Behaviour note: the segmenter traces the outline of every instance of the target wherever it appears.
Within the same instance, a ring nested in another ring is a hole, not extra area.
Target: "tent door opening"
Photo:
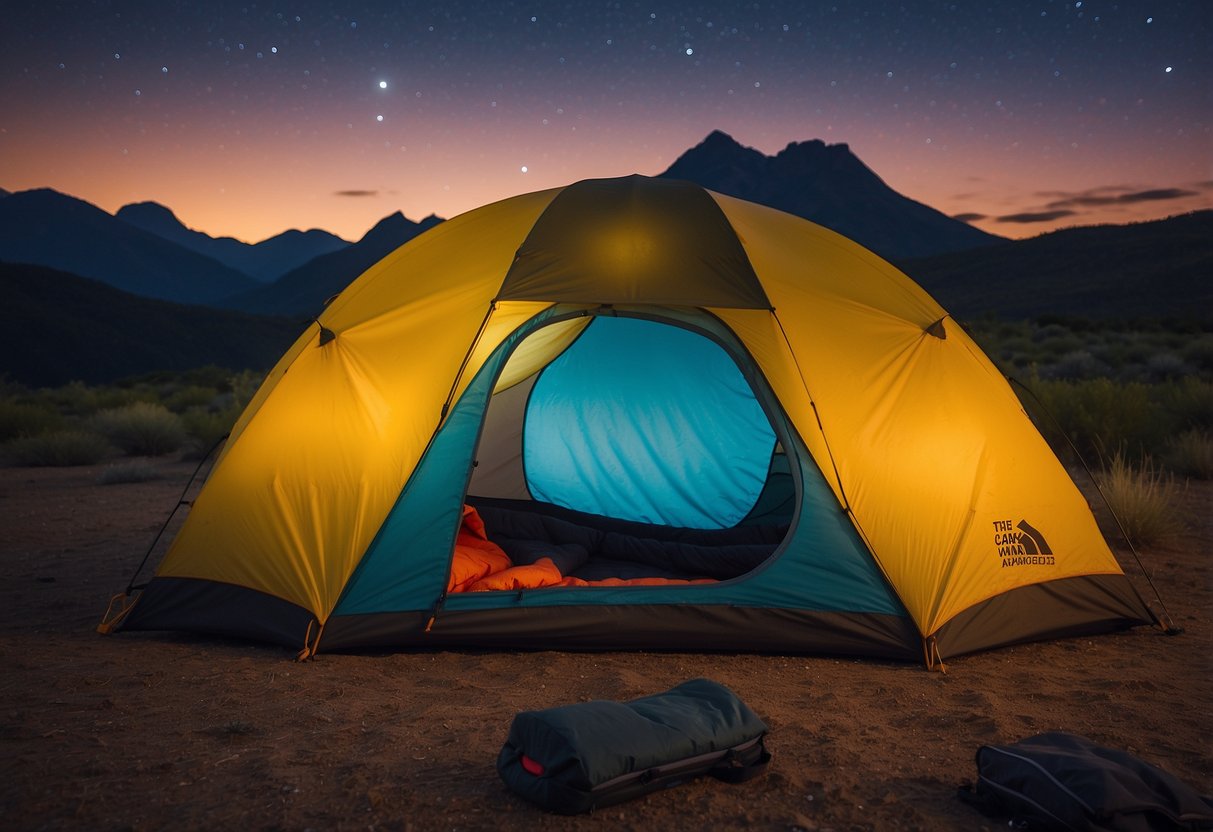
[[[500,541],[515,565],[532,563],[543,552],[554,561],[562,576],[587,580],[725,580],[741,576],[767,561],[786,537],[799,504],[797,466],[789,460],[781,413],[749,357],[719,320],[701,311],[679,310],[680,320],[647,314],[580,314],[542,326],[520,341],[500,371],[485,413],[466,499],[482,515],[489,540]],[[518,588],[490,583],[476,589]]]

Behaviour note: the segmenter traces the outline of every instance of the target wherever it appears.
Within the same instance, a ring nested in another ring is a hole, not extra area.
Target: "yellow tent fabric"
[[[432,436],[460,366],[523,234],[556,193],[552,191],[522,196],[445,222],[378,263],[337,298],[318,320],[338,336],[324,349],[315,349],[319,336],[314,328],[305,333],[276,367],[234,429],[224,453],[165,558],[158,575],[210,579],[253,588],[302,606],[324,621]],[[497,340],[547,304],[515,303],[493,318],[484,341]]]
[[[438,225],[379,262],[341,293],[275,366],[234,430],[216,467],[156,574],[156,580],[234,587],[282,602],[323,626],[462,393],[502,346],[545,309],[581,310],[588,317],[620,306],[634,314],[650,305],[707,311],[733,332],[766,382],[920,636],[929,639],[962,613],[1026,586],[1122,573],[1077,489],[1030,422],[1005,380],[945,310],[903,273],[851,241],[800,218],[688,185],[627,176],[533,193],[494,203]],[[493,387],[502,392],[532,375],[576,338],[585,321],[571,318],[521,346]],[[1089,615],[1100,627],[1121,616],[1145,618],[1140,598],[1118,583]],[[157,610],[175,602],[163,592]]]
[[[1079,492],[1029,420],[1007,383],[975,344],[920,287],[889,264],[838,234],[771,209],[716,195],[762,279],[795,358],[779,354],[779,338],[768,328],[766,349],[761,349],[758,332],[745,338],[797,425],[815,424],[808,396],[816,400],[823,430],[803,432],[823,470],[838,466],[837,495],[850,506],[880,565],[924,634],[933,634],[956,613],[990,597],[1027,584],[1077,575],[1121,572]],[[1044,573],[1003,566],[999,542],[1021,518],[1050,518],[1050,544],[1067,555]],[[742,313],[719,312],[738,331]],[[943,319],[943,339],[926,331]],[[812,282],[804,280],[806,262],[812,264]]]

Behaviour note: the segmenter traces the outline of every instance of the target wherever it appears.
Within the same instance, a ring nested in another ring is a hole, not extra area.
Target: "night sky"
[[[895,190],[1001,235],[1029,236],[1060,226],[1153,218],[1213,205],[1213,1],[1078,1],[741,3],[529,2],[155,2],[23,2],[8,8],[0,32],[0,188],[52,187],[113,211],[127,202],[154,200],[170,206],[190,228],[255,241],[291,228],[322,227],[353,240],[395,209],[416,220],[432,212],[447,218],[492,200],[590,177],[657,173],[716,128],[767,154],[810,138],[846,144]]]

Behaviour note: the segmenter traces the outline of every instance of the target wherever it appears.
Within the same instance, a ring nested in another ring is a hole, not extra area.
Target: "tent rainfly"
[[[506,199],[448,220],[399,248],[346,287],[279,361],[244,412],[157,571],[101,628],[191,630],[267,640],[302,650],[424,646],[788,651],[890,657],[940,666],[946,657],[1016,642],[1113,630],[1156,620],[1117,564],[1080,493],[987,356],[922,288],[871,252],[811,222],[679,181],[631,176],[594,180]]]

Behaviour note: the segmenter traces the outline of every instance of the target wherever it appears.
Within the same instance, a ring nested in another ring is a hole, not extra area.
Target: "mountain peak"
[[[730,134],[718,129],[713,129],[700,144],[701,147],[743,147]]]
[[[125,212],[158,213],[162,215],[167,215],[176,218],[174,212],[167,207],[157,202],[148,200],[133,203],[129,203],[121,207],[116,214]]]
[[[359,242],[361,243],[369,240],[373,242],[395,240],[402,242],[433,226],[443,222],[442,218],[431,214],[417,223],[409,219],[399,210],[378,221],[362,238]]]
[[[696,159],[709,159],[717,161],[728,159],[733,160],[741,160],[757,158],[765,158],[761,152],[741,144],[730,135],[720,130],[713,130],[699,144],[684,152],[675,165],[687,158]]]
[[[185,226],[170,208],[151,200],[123,205],[115,214],[117,218],[148,231],[165,236],[169,233],[185,230]]]
[[[773,207],[823,225],[890,259],[919,256],[978,247],[1002,240],[963,222],[948,217],[889,188],[845,143],[828,144],[819,139],[791,143],[773,157],[745,146],[726,133],[715,129],[699,144],[684,153],[660,176],[690,181],[717,192]]]

